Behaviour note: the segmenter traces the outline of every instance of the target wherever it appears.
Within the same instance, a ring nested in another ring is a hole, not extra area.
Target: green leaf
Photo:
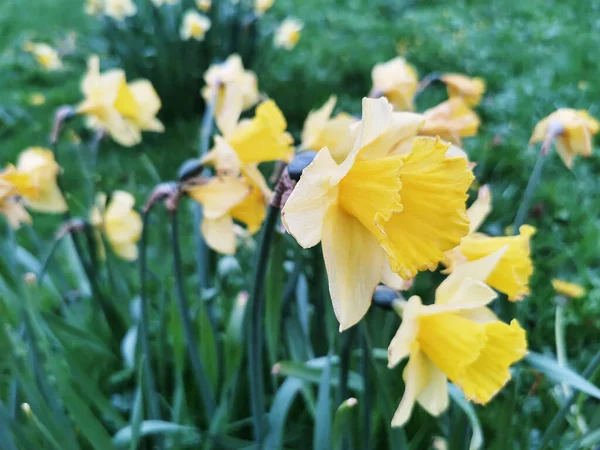
[[[280,339],[281,315],[283,296],[285,273],[284,267],[285,257],[285,252],[283,247],[284,241],[284,237],[278,233],[273,238],[272,248],[266,285],[265,302],[265,335],[270,365],[274,364],[278,358]]]
[[[598,399],[600,399],[600,389],[580,375],[568,368],[560,366],[556,360],[541,354],[533,352],[529,352],[525,359],[533,368],[543,373],[552,380],[558,383],[565,383],[578,390]]]
[[[331,398],[330,394],[331,384],[331,351],[322,372],[319,387],[317,403],[317,413],[315,419],[316,420],[313,439],[313,449],[318,450],[328,450],[331,446]]]
[[[475,410],[472,404],[468,402],[463,393],[453,384],[449,384],[448,388],[450,396],[455,403],[464,411],[469,421],[473,431],[473,435],[470,443],[469,450],[477,450],[482,448],[484,442],[483,438],[483,434],[479,420]]]
[[[132,411],[130,427],[131,429],[131,437],[129,450],[136,450],[139,442],[141,430],[141,424],[143,420],[143,384],[144,380],[143,376],[144,372],[144,364],[145,354],[140,359],[140,361],[137,379],[137,386]]]
[[[197,446],[200,442],[201,434],[195,427],[181,425],[170,422],[155,420],[148,420],[141,422],[140,433],[141,436],[156,435],[162,435],[183,437],[190,442],[194,442]],[[117,432],[112,439],[112,444],[108,448],[116,447],[121,448],[129,444],[133,437],[133,432],[131,424]],[[95,447],[104,449],[106,447]]]
[[[310,361],[306,363],[302,363],[289,361],[282,361],[276,364],[276,373],[280,375],[297,377],[308,382],[316,384],[320,383],[324,368],[319,366],[311,366]],[[363,386],[362,377],[356,372],[350,371],[348,375],[348,387],[357,392],[363,392]],[[331,368],[331,386],[337,387],[339,385],[338,368]],[[332,364],[335,359],[336,358],[332,358]]]
[[[298,396],[304,384],[302,380],[293,377],[289,377],[282,383],[275,396],[269,412],[269,429],[265,439],[265,448],[270,449],[276,449],[281,448],[287,416],[295,398]]]
[[[336,450],[341,449],[343,444],[343,440],[347,433],[348,428],[355,416],[357,410],[355,407],[358,401],[354,398],[349,398],[342,403],[337,410],[334,417],[331,434],[331,449]]]

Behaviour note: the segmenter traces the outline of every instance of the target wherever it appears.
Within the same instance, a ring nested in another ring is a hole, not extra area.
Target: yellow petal
[[[134,243],[111,243],[111,246],[115,254],[121,258],[128,261],[135,261],[138,257],[138,246]]]
[[[405,280],[391,270],[387,257],[384,263],[382,277],[381,282],[392,289],[397,290],[408,290],[412,286],[413,280]]]
[[[307,149],[318,150],[324,146],[318,144],[322,132],[330,118],[334,110],[337,99],[335,96],[331,96],[325,104],[319,109],[310,112],[304,124],[301,137],[302,141],[302,148]]]
[[[232,208],[244,200],[251,190],[248,185],[243,179],[232,177],[224,177],[220,178],[213,178],[205,184],[187,188],[188,195],[203,205],[203,214],[205,218],[214,219],[218,218],[229,213]]]
[[[201,232],[208,246],[214,250],[222,254],[235,254],[236,240],[233,220],[231,216],[226,214],[216,218],[210,218],[204,217],[201,226]]]
[[[438,136],[447,141],[460,146],[461,144],[460,137],[468,137],[476,135],[480,124],[480,120],[476,113],[469,107],[461,97],[454,97],[424,112],[425,124],[421,132],[423,135],[434,136]]]
[[[445,74],[440,78],[447,86],[448,96],[453,97],[457,96],[461,97],[471,106],[475,106],[479,104],[482,96],[485,91],[485,83],[483,79],[475,77],[474,79],[461,74]]]
[[[439,261],[444,258],[444,252],[457,246],[461,238],[467,234],[469,226],[466,214],[466,191],[473,179],[472,173],[468,170],[466,161],[462,158],[448,158],[444,156],[449,146],[436,139],[418,138],[414,142],[412,152],[404,157],[400,175],[402,212],[395,213],[385,224],[385,238],[381,243],[389,255],[392,270],[407,280],[414,277],[419,270],[434,269]]]
[[[338,186],[333,183],[332,179],[339,167],[332,158],[328,149],[324,148],[316,156],[310,165],[305,168],[301,177],[291,194],[282,211],[282,221],[286,229],[298,242],[304,248],[309,248],[319,243],[321,239],[324,219],[329,207],[337,200]]]
[[[222,95],[215,113],[216,121],[217,125],[223,136],[230,136],[234,131],[244,108],[244,104],[243,93],[236,84],[228,84],[223,86],[222,91]]]
[[[215,144],[214,148],[206,154],[202,160],[202,164],[209,164],[214,166],[219,176],[239,176],[241,163],[236,152],[222,136],[215,136],[214,140]]]
[[[415,70],[401,57],[397,57],[387,62],[375,65],[372,71],[373,93],[381,93],[387,97],[397,110],[414,110],[414,98],[418,85],[418,78]]]
[[[488,186],[484,185],[479,189],[477,198],[473,204],[468,208],[467,213],[470,224],[470,233],[476,232],[485,220],[491,211],[491,194]]]
[[[9,198],[0,200],[0,213],[4,215],[9,223],[13,229],[18,229],[22,223],[31,224],[32,222],[31,217],[25,208],[17,199],[13,198]]]
[[[423,309],[423,306],[420,297],[416,296],[411,296],[404,307],[402,313],[402,323],[389,345],[388,350],[388,368],[393,368],[405,358],[411,354],[411,349],[417,337],[419,329],[419,325],[418,318]]]
[[[357,323],[366,313],[369,308],[374,290],[381,279],[384,259],[384,255],[375,238],[360,222],[337,207],[332,205],[326,215],[323,223],[322,240],[322,249],[329,280],[329,288],[335,314],[340,324],[340,332]]]
[[[449,404],[448,387],[448,381],[446,375],[434,365],[429,359],[422,357],[424,361],[421,366],[429,366],[421,372],[422,376],[426,374],[423,378],[426,382],[422,387],[417,397],[417,402],[430,414],[434,416],[438,416],[447,409]]]
[[[565,281],[556,278],[551,280],[551,283],[556,292],[571,298],[580,298],[585,296],[586,292],[584,287],[578,284]]]
[[[404,371],[403,376],[405,383],[405,391],[399,406],[394,415],[391,423],[392,427],[401,427],[408,421],[412,413],[413,408],[418,396],[424,388],[429,380],[429,370],[430,366],[425,356],[419,350],[417,345],[411,353],[411,357]]]
[[[236,220],[243,223],[247,228],[249,233],[254,234],[260,229],[266,215],[267,203],[260,185],[249,181],[251,191],[242,202],[233,207],[230,211],[231,216]]]
[[[164,132],[164,125],[155,117],[161,107],[161,101],[156,92],[151,82],[144,79],[133,81],[128,87],[138,106],[139,106],[138,113],[135,117],[135,122],[142,130],[158,132]]]

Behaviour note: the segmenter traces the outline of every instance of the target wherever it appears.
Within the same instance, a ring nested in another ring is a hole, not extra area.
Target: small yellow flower
[[[337,162],[341,162],[347,156],[346,152],[350,151],[355,138],[350,127],[359,121],[352,116],[344,113],[339,113],[335,117],[331,117],[336,101],[336,97],[332,95],[322,107],[317,110],[310,112],[304,124],[302,132],[302,144],[301,148],[304,150],[319,150],[324,147],[328,148],[333,159]]]
[[[206,184],[189,187],[187,191],[188,195],[203,205],[203,218],[200,230],[208,246],[218,252],[224,254],[234,254],[236,247],[236,236],[234,219],[246,225],[250,233],[254,233],[259,230],[266,213],[266,201],[261,188],[260,183],[267,186],[259,172],[261,180],[257,183],[249,177],[225,176],[212,178]]]
[[[225,121],[231,108],[238,109],[237,103],[241,102],[242,106],[242,110],[247,110],[259,102],[259,95],[257,77],[252,71],[244,69],[240,55],[234,54],[228,57],[223,63],[211,65],[204,75],[206,85],[202,90],[202,95],[206,102],[210,102],[216,99],[215,114],[217,120]]]
[[[455,249],[447,254],[448,258],[444,263],[449,265],[448,271],[452,272],[462,264],[468,261],[476,261],[506,247],[506,251],[490,275],[485,281],[491,286],[501,292],[507,294],[510,301],[517,301],[521,300],[530,293],[528,284],[534,268],[531,259],[530,240],[536,230],[533,226],[523,225],[520,229],[520,234],[516,236],[498,237],[492,237],[479,233],[473,233],[462,239],[460,245]]]
[[[467,104],[461,97],[454,97],[424,112],[423,114],[426,120],[425,125],[422,131],[422,135],[437,136],[456,145],[461,146],[461,137],[468,137],[476,135],[480,124],[480,120],[478,116]]]
[[[22,152],[19,156],[16,168],[18,172],[27,175],[33,188],[33,192],[20,193],[30,208],[36,211],[48,213],[61,213],[67,211],[67,205],[57,184],[57,177],[60,171],[60,167],[54,158],[54,154],[51,150],[40,147],[31,147]]]
[[[470,401],[482,404],[488,403],[510,379],[509,367],[527,354],[526,333],[515,319],[509,324],[501,322],[491,313],[481,315],[480,311],[490,311],[485,307],[496,297],[496,293],[487,285],[463,272],[456,272],[449,276],[437,289],[435,304],[424,306],[418,296],[412,296],[403,308],[402,323],[388,349],[388,367],[393,367],[408,357],[408,362],[404,371],[405,391],[399,406],[392,420],[392,426],[403,426],[409,419],[415,403],[419,403],[428,413],[438,417],[448,406],[448,379],[458,386]]]
[[[45,96],[43,94],[39,93],[33,93],[28,97],[28,101],[31,105],[36,106],[40,106],[44,104],[45,104],[46,100]]]
[[[262,15],[269,9],[273,6],[275,0],[255,0],[254,3],[254,8],[256,15],[260,16]]]
[[[25,50],[31,53],[39,64],[45,69],[49,71],[54,71],[62,69],[63,65],[58,52],[54,48],[47,44],[41,43],[33,43],[29,42],[25,44]]]
[[[473,107],[478,105],[486,88],[485,82],[483,79],[476,77],[472,78],[461,74],[454,74],[453,73],[441,75],[441,80],[446,84],[449,97],[462,97],[469,106]]]
[[[283,48],[287,50],[291,50],[295,47],[301,36],[301,32],[304,26],[302,22],[293,18],[288,18],[283,21],[275,32],[274,41],[275,48]]]
[[[123,21],[125,18],[133,16],[137,13],[137,6],[133,0],[104,0],[104,11],[107,16],[112,18],[117,21]]]
[[[569,282],[554,278],[556,279],[552,279],[551,283],[556,292],[570,298],[576,299],[585,296],[586,292],[585,288],[578,284]]]
[[[546,137],[551,124],[562,127],[562,131],[558,137],[556,144],[557,151],[566,166],[571,169],[575,155],[581,155],[588,158],[592,152],[592,136],[596,134],[600,129],[600,123],[585,110],[563,109],[559,109],[538,123],[535,128],[529,143],[543,142]]]
[[[182,25],[180,31],[180,36],[182,40],[194,39],[200,41],[204,40],[206,32],[211,28],[211,22],[208,17],[204,16],[193,10],[188,10],[184,16]]]
[[[92,16],[96,16],[104,13],[105,6],[104,4],[104,0],[86,0],[85,6],[85,10],[86,14]]]
[[[414,68],[401,57],[397,57],[389,61],[375,65],[371,73],[373,86],[371,96],[377,96],[384,95],[390,102],[396,110],[405,111],[414,111],[414,98],[418,85],[418,77]]]
[[[202,11],[207,12],[211,9],[212,4],[211,0],[196,0],[196,7]]]
[[[306,168],[282,211],[282,220],[288,232],[306,249],[321,242],[329,280],[330,293],[341,331],[357,323],[368,310],[375,287],[382,280],[386,262],[393,272],[405,279],[411,279],[418,271],[435,268],[447,250],[455,247],[468,232],[468,223],[465,212],[466,190],[474,178],[463,158],[449,158],[445,156],[449,145],[432,138],[414,139],[412,151],[406,155],[391,154],[399,143],[416,135],[423,123],[422,115],[395,112],[386,98],[363,100],[363,114],[352,149],[341,165],[335,162],[327,148],[321,149],[311,164]]]
[[[124,260],[133,261],[137,259],[138,255],[138,250],[137,243],[141,236],[142,230],[142,221],[140,215],[133,209],[135,204],[135,199],[130,193],[123,191],[114,191],[108,204],[106,194],[98,194],[95,207],[91,210],[90,221],[96,228],[100,232],[104,234],[115,254]]]
[[[141,131],[164,132],[164,125],[155,117],[161,106],[161,102],[152,85],[148,80],[139,79],[127,85],[125,73],[121,70],[115,69],[100,73],[98,56],[92,56],[88,63],[88,72],[82,82],[81,88],[85,98],[77,107],[77,112],[88,117],[87,125],[94,129],[105,129],[115,141],[124,146],[133,146],[141,141]]]
[[[12,228],[17,229],[23,223],[31,224],[33,221],[19,198],[24,194],[33,194],[35,190],[27,174],[19,173],[14,167],[10,166],[8,168],[0,172],[0,214],[4,215]]]

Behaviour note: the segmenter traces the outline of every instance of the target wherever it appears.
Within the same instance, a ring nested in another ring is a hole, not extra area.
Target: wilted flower
[[[541,142],[545,140],[553,125],[554,130],[560,131],[556,144],[557,152],[567,167],[571,169],[575,155],[590,156],[592,152],[592,136],[596,134],[600,129],[600,123],[585,110],[563,109],[559,109],[538,123],[535,128],[529,143]]]
[[[419,270],[434,269],[447,250],[454,248],[468,231],[468,223],[465,212],[466,191],[473,178],[464,158],[445,158],[449,145],[432,138],[419,138],[414,141],[412,151],[406,155],[390,155],[399,143],[417,134],[423,122],[422,116],[410,113],[394,113],[391,105],[385,98],[377,99],[363,99],[363,115],[352,150],[341,164],[335,162],[327,148],[323,148],[305,170],[281,213],[286,228],[302,247],[309,248],[321,242],[329,279],[330,293],[341,331],[357,323],[368,310],[375,287],[382,280],[386,259],[393,271],[405,279],[411,279]]]
[[[293,18],[286,18],[280,25],[276,31],[274,38],[274,43],[275,47],[282,48],[289,50],[293,49],[296,45],[300,38],[302,28],[303,30],[304,24],[300,21]]]
[[[138,251],[137,242],[141,236],[142,230],[142,221],[140,215],[133,208],[135,204],[135,199],[130,193],[123,191],[114,191],[111,196],[110,201],[107,206],[107,195],[102,193],[97,195],[96,200],[96,204],[91,213],[90,220],[93,226],[101,233],[105,235],[112,249],[121,258],[130,261],[136,260],[138,256]]]
[[[32,219],[20,201],[20,197],[24,194],[33,194],[35,191],[27,174],[19,173],[14,167],[10,166],[8,168],[0,172],[0,214],[4,215],[12,228],[18,228],[23,223],[32,223]]]
[[[117,21],[121,21],[128,17],[134,16],[137,12],[137,6],[133,0],[104,0],[104,11],[106,15],[112,18]]]
[[[48,213],[61,213],[67,211],[67,205],[57,184],[57,177],[60,171],[60,167],[55,160],[53,152],[48,149],[40,147],[31,147],[22,152],[19,156],[16,168],[19,173],[26,174],[33,189],[28,192],[22,192],[21,194],[30,208],[36,211]]]
[[[375,97],[383,95],[388,99],[395,109],[403,111],[406,110],[410,111],[414,110],[414,99],[418,85],[418,77],[416,72],[412,66],[408,64],[404,58],[397,57],[389,61],[375,65],[372,71],[372,79],[373,87],[370,95]]]
[[[422,135],[437,136],[456,145],[461,146],[461,137],[468,137],[476,135],[480,124],[480,120],[478,116],[467,104],[461,97],[454,97],[428,110],[423,113],[426,120],[425,125],[422,131]]]
[[[77,112],[88,117],[88,126],[95,129],[105,129],[115,141],[124,146],[133,146],[141,141],[141,131],[151,131],[160,132],[164,131],[164,125],[155,117],[161,106],[161,102],[152,85],[148,80],[137,80],[127,85],[125,73],[121,70],[115,69],[100,73],[98,56],[92,56],[88,63],[88,72],[82,82],[81,88],[85,98],[77,107]]]
[[[206,102],[210,102],[216,99],[215,114],[217,120],[226,120],[230,108],[237,108],[241,97],[242,110],[248,109],[255,105],[259,100],[258,84],[256,75],[251,71],[244,69],[240,55],[234,54],[229,56],[225,62],[211,65],[204,75],[206,85],[202,90],[202,95]]]
[[[200,41],[204,40],[206,32],[211,28],[211,22],[208,17],[204,16],[193,10],[188,10],[184,16],[182,25],[180,31],[180,37],[184,40],[194,39]]]
[[[274,3],[275,0],[255,0],[254,3],[254,8],[256,15],[260,16],[266,12],[267,10],[271,8]]]
[[[392,421],[392,426],[403,426],[410,417],[415,403],[419,403],[430,414],[437,416],[448,407],[448,379],[458,386],[470,401],[482,404],[488,403],[510,379],[510,366],[524,357],[527,351],[526,333],[515,319],[509,325],[497,320],[493,314],[478,314],[496,297],[496,293],[482,281],[470,277],[468,272],[462,271],[451,274],[436,290],[435,304],[424,306],[418,296],[412,296],[403,308],[401,325],[388,348],[388,367],[394,367],[405,358],[409,357],[403,376],[405,383],[405,392]]]
[[[236,247],[236,237],[234,219],[246,225],[250,233],[254,233],[259,230],[266,213],[266,201],[260,186],[248,177],[223,176],[210,179],[207,183],[187,188],[188,195],[203,205],[203,218],[201,226],[201,232],[208,246],[220,253],[227,254],[234,254]],[[263,178],[262,183],[266,186]]]
[[[585,296],[586,292],[585,288],[578,284],[569,282],[554,278],[556,279],[552,279],[551,283],[556,292],[570,298],[576,299]]]
[[[196,0],[196,5],[200,10],[205,12],[209,11],[212,5],[212,4],[211,0]]]
[[[35,43],[27,42],[24,47],[27,52],[31,53],[39,64],[45,69],[49,71],[53,71],[61,69],[63,67],[61,59],[58,52],[54,48],[47,44],[43,43]]]
[[[462,97],[469,106],[473,107],[479,104],[482,96],[486,88],[485,82],[483,79],[476,77],[472,78],[461,74],[455,74],[449,73],[441,76],[441,80],[446,84],[449,98]]]
[[[324,147],[328,148],[333,159],[337,162],[341,162],[351,149],[355,139],[351,129],[352,125],[359,121],[352,116],[344,113],[338,113],[335,117],[331,117],[336,103],[336,97],[332,95],[322,107],[317,110],[310,112],[304,124],[302,132],[302,149],[318,150]]]

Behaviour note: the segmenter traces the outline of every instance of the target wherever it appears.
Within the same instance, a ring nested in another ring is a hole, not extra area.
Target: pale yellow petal
[[[233,177],[224,177],[220,178],[214,178],[202,185],[189,187],[186,191],[189,196],[203,205],[203,214],[205,218],[216,219],[228,213],[231,209],[242,201],[250,192],[250,188],[246,182],[242,179]]]
[[[467,216],[470,222],[470,233],[476,232],[483,223],[491,211],[491,204],[492,200],[489,186],[485,185],[479,189],[477,198],[473,204],[467,209]]]
[[[398,407],[392,419],[391,423],[392,427],[402,427],[409,419],[419,394],[421,393],[429,378],[429,370],[430,366],[426,358],[418,349],[418,344],[415,349],[411,352],[411,356],[404,371],[403,376],[405,383],[405,391]]]
[[[222,254],[234,254],[236,247],[236,239],[233,220],[231,216],[227,215],[225,215],[215,218],[210,218],[204,217],[201,226],[201,232],[208,246],[214,250]]]
[[[409,356],[411,352],[412,345],[418,335],[419,327],[418,317],[423,309],[423,306],[420,297],[416,296],[412,296],[404,307],[402,313],[402,323],[394,336],[388,347],[388,367],[393,368],[405,358]]]
[[[449,404],[448,385],[448,381],[446,375],[440,370],[428,359],[421,356],[425,361],[422,362],[422,371],[421,375],[426,381],[417,396],[417,402],[430,414],[437,417],[448,408]]]

